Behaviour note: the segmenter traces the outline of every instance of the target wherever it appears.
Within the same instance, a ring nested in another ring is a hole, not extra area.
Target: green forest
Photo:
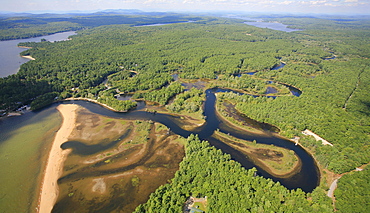
[[[318,18],[265,18],[269,21],[278,21],[303,30],[290,33],[245,25],[242,20],[205,16],[172,15],[165,16],[103,16],[93,15],[70,18],[67,22],[62,18],[9,18],[0,20],[0,39],[9,39],[29,37],[70,30],[78,30],[71,40],[55,42],[22,43],[18,45],[32,47],[20,54],[32,56],[35,60],[23,64],[17,74],[0,79],[0,110],[12,111],[25,104],[31,104],[32,109],[38,109],[57,100],[68,98],[85,98],[95,100],[119,111],[127,111],[136,107],[136,100],[143,100],[165,105],[169,112],[177,113],[196,112],[200,110],[206,88],[228,88],[240,92],[260,96],[240,95],[228,93],[219,96],[219,101],[231,102],[238,111],[257,121],[271,124],[279,128],[282,136],[289,138],[300,137],[300,144],[312,153],[321,168],[339,174],[349,172],[362,165],[370,162],[370,60],[370,21],[366,19],[353,19],[341,21]],[[196,151],[188,151],[189,156],[185,159],[171,184],[162,187],[137,211],[166,212],[163,208],[178,210],[188,195],[209,197],[209,211],[224,209],[282,212],[313,211],[325,212],[333,209],[323,194],[329,183],[325,183],[310,195],[299,190],[289,191],[282,186],[260,177],[253,177],[253,171],[246,171],[226,156],[194,138],[188,140],[197,142],[188,144],[190,150],[199,142]],[[354,194],[360,193],[363,200],[369,200],[369,194],[358,192],[355,184],[350,184],[348,177],[357,175],[369,179],[369,172],[347,173],[340,179],[336,195],[336,208],[344,212],[350,208],[358,213],[363,206],[349,205],[360,195],[344,197],[344,192],[350,188]],[[217,187],[217,175],[229,175],[235,171],[237,175],[224,191]],[[325,146],[300,132],[309,129],[334,145]],[[200,165],[187,162],[188,157],[197,161],[219,163],[223,166],[208,165],[209,170],[194,172]],[[182,84],[200,80],[205,82],[205,88],[186,90]],[[267,87],[272,87],[278,91],[276,98],[265,98]],[[285,85],[291,85],[303,92],[299,97],[293,96]],[[120,101],[114,97],[119,94],[132,94],[132,100]],[[193,22],[154,26],[133,26],[155,23],[187,22]],[[286,65],[281,69],[271,69],[281,63]],[[244,187],[241,180],[251,183]],[[153,211],[159,207],[163,210]],[[176,194],[177,190],[184,190]]]
[[[170,184],[163,185],[153,193],[151,195],[147,203],[139,206],[136,210],[137,213],[150,212],[162,213],[169,212],[182,212],[186,200],[189,196],[198,197],[207,197],[207,208],[206,212],[333,212],[331,201],[319,187],[310,194],[303,193],[300,189],[294,190],[288,190],[283,186],[270,180],[255,175],[256,169],[246,170],[238,163],[230,159],[229,155],[225,154],[211,146],[206,141],[200,141],[196,136],[192,135],[187,139],[186,148],[186,155]]]
[[[0,40],[8,40],[35,37],[61,32],[91,28],[104,25],[122,24],[137,25],[144,25],[162,23],[182,22],[189,21],[195,21],[200,18],[195,17],[191,17],[181,14],[165,14],[161,13],[155,14],[147,13],[134,15],[104,14],[94,13],[96,14],[44,14],[24,16],[19,16],[3,18],[0,17]]]
[[[370,207],[369,199],[370,195],[370,180],[369,182],[370,170],[368,165],[363,171],[355,171],[348,174],[339,179],[338,184],[338,188],[335,192],[336,202],[336,209],[340,212],[367,212]]]

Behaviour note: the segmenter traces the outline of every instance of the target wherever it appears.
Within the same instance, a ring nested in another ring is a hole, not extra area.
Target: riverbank
[[[297,173],[301,170],[302,162],[295,153],[289,150],[284,148],[271,145],[260,144],[255,142],[247,141],[235,138],[226,134],[219,132],[215,132],[214,137],[222,141],[232,147],[248,156],[248,157],[253,163],[269,173],[275,177],[283,178],[287,178],[291,177]]]
[[[48,213],[52,210],[57,198],[59,193],[57,181],[61,174],[62,174],[63,164],[70,150],[62,150],[60,147],[68,138],[75,126],[77,105],[67,104],[57,106],[57,108],[63,117],[63,122],[54,139],[49,155],[44,173],[44,177],[41,184],[41,191],[39,199],[38,212],[41,213]]]
[[[98,104],[112,111],[117,112],[129,112],[127,111],[121,111],[117,110],[112,107],[109,106],[109,105],[101,103],[96,100],[87,98],[67,98],[61,101],[67,101],[80,100],[87,101]]]
[[[227,108],[224,104],[226,102],[220,102],[219,99],[218,99],[215,105],[216,114],[224,121],[228,123],[238,129],[239,129],[243,131],[253,132],[255,134],[261,135],[265,135],[266,133],[260,127],[246,124],[246,121],[239,120],[235,118],[237,111],[234,106],[232,106],[231,102],[230,104]],[[266,124],[276,129],[276,132],[279,132],[279,129],[275,126],[268,124]],[[234,112],[230,112],[231,106],[234,110]],[[218,96],[217,92],[216,94],[216,98]],[[273,132],[275,131],[270,131]]]

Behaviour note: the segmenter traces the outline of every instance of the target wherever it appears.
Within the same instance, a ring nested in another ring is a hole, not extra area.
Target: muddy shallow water
[[[58,181],[60,192],[58,200],[52,212],[68,212],[72,210],[76,212],[132,212],[139,204],[144,203],[152,192],[172,178],[184,156],[184,146],[177,140],[178,136],[169,133],[165,127],[151,122],[128,121],[100,116],[83,109],[78,113],[77,126],[71,136],[72,141],[67,142],[61,146],[72,150],[64,165],[64,173]],[[136,141],[139,137],[142,141]]]

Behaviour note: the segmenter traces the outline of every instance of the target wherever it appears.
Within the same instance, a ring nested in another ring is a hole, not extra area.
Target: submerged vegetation
[[[64,170],[58,182],[60,194],[52,212],[67,212],[71,211],[82,212],[88,212],[92,210],[96,212],[132,212],[140,204],[145,202],[149,197],[150,193],[154,192],[159,186],[165,184],[169,179],[173,178],[184,155],[184,147],[185,139],[181,138],[176,135],[168,135],[168,128],[160,124],[148,121],[134,121],[111,118],[94,114],[83,108],[79,108],[76,127],[69,137],[69,141],[63,144],[61,148],[68,148],[73,149],[64,164]]]

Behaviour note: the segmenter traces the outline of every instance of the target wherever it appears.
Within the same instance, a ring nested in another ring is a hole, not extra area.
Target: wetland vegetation
[[[256,141],[247,141],[238,139],[224,133],[216,132],[214,137],[220,140],[234,148],[240,151],[253,161],[253,163],[257,165],[267,171],[271,174],[276,177],[287,177],[291,176],[300,171],[300,160],[294,153],[294,151],[279,147],[276,147],[273,145],[257,144]]]

